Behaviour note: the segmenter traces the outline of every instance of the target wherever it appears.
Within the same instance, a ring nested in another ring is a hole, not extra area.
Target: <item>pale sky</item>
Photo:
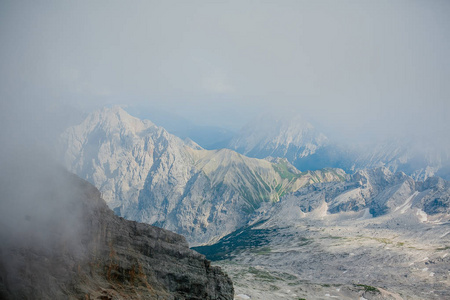
[[[331,131],[351,136],[424,133],[442,139],[448,138],[450,129],[450,1],[395,1],[382,1],[173,1],[1,1],[0,5],[0,89],[2,116],[34,116],[40,112],[39,108],[63,103],[84,109],[105,104],[147,105],[161,108],[183,116],[201,125],[214,125],[237,129],[256,115],[264,111],[278,109],[298,112]]]

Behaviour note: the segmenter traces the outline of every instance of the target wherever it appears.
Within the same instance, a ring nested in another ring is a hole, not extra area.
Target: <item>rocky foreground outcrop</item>
[[[0,248],[0,299],[174,299],[233,299],[233,285],[228,276],[217,267],[213,267],[205,257],[194,251],[190,250],[184,237],[166,230],[131,221],[118,217],[109,209],[96,188],[75,176],[62,171],[50,176],[34,176],[40,178],[38,183],[41,188],[35,196],[43,201],[37,209],[27,209],[25,214],[19,214],[16,208],[21,208],[25,202],[13,209],[14,219],[19,221],[1,230],[2,244]],[[52,185],[68,181],[72,184],[54,189]],[[60,203],[56,210],[52,203]],[[44,190],[40,184],[48,184]],[[57,201],[63,196],[62,203]],[[16,194],[8,193],[5,197]],[[43,206],[46,211],[42,214]]]

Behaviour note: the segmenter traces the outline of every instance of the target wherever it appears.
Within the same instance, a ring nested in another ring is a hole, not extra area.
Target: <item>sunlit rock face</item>
[[[316,215],[322,212],[323,216],[330,215],[339,215],[339,213],[361,213],[366,212],[364,218],[369,218],[393,214],[399,214],[406,215],[410,213],[417,214],[422,213],[431,217],[446,220],[450,214],[450,182],[437,177],[430,177],[425,182],[415,181],[409,176],[401,172],[393,173],[386,168],[382,167],[374,169],[357,171],[346,182],[327,183],[311,185],[284,197],[281,202],[274,206],[264,214],[271,218],[278,217],[280,221],[290,222],[288,217],[295,212],[294,219],[311,214]]]
[[[35,178],[35,184],[42,186],[37,197],[27,202],[43,200],[44,208],[36,206],[34,210],[27,210],[18,223],[25,223],[21,229],[2,230],[0,253],[0,298],[5,299],[208,299],[233,299],[233,285],[229,278],[217,267],[212,267],[205,257],[190,249],[184,237],[166,230],[145,224],[129,221],[115,215],[107,206],[97,189],[85,181],[60,169],[50,176],[40,176]],[[20,217],[20,212],[16,210],[12,214]],[[54,183],[63,183],[65,186],[53,186]],[[20,194],[13,191],[9,196]],[[57,208],[50,207],[54,203]],[[68,221],[72,226],[66,226]]]
[[[88,116],[84,122],[67,130],[62,136],[61,140],[64,164],[70,170],[93,184],[100,190],[108,205],[117,214],[125,218],[158,226],[184,235],[191,244],[199,244],[211,242],[235,230],[248,222],[253,212],[263,203],[275,203],[284,195],[314,182],[331,181],[342,181],[346,175],[342,170],[331,169],[303,172],[298,171],[284,159],[265,160],[246,157],[229,149],[213,150],[205,150],[191,141],[183,141],[149,121],[134,118],[117,106],[97,111]]]

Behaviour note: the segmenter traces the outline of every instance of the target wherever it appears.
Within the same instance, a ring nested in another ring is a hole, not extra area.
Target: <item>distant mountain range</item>
[[[205,150],[190,139],[182,140],[147,120],[140,120],[131,116],[118,106],[102,109],[91,114],[79,125],[71,127],[64,132],[61,141],[64,164],[70,170],[98,187],[109,205],[117,214],[127,218],[163,227],[184,235],[194,244],[211,242],[245,224],[252,213],[264,202],[276,202],[284,195],[314,182],[345,180],[345,173],[339,170],[325,168],[332,167],[340,168],[350,173],[361,170],[384,166],[393,171],[403,171],[417,180],[423,180],[435,174],[446,176],[449,158],[446,152],[439,153],[431,147],[420,147],[415,144],[402,144],[398,141],[374,146],[345,146],[334,144],[308,122],[296,115],[281,117],[263,116],[246,127],[229,143],[229,147],[247,155],[262,159],[253,159],[230,150]]]
[[[344,180],[346,175],[341,169],[329,169],[300,172],[283,159],[264,160],[247,157],[227,149],[209,151],[188,140],[184,141],[146,120],[142,121],[131,116],[119,107],[101,109],[89,115],[81,124],[67,129],[62,136],[61,141],[64,164],[71,171],[94,184],[102,193],[109,206],[119,215],[129,219],[156,225],[184,235],[194,244],[210,242],[246,224],[254,211],[264,202],[277,202],[283,195],[297,190],[303,186],[316,182]]]
[[[328,144],[328,140],[326,136],[318,131],[308,122],[297,115],[282,117],[277,118],[270,114],[266,114],[243,128],[237,137],[230,142],[229,147],[243,154],[251,157],[264,158],[269,156],[286,158],[295,165],[295,163],[303,158],[311,155]]]
[[[299,170],[316,170],[330,167],[344,169],[348,174],[359,170],[384,166],[394,172],[402,171],[418,180],[425,180],[430,176],[435,175],[450,180],[450,148],[444,144],[450,145],[450,140],[443,142],[426,136],[402,136],[374,141],[368,139],[364,142],[344,142],[338,137],[332,134],[327,136],[308,121],[306,117],[293,112],[281,114],[274,112],[264,114],[250,121],[237,133],[231,130],[214,126],[200,126],[182,117],[166,111],[147,108],[127,107],[126,110],[142,119],[150,119],[158,126],[162,127],[170,133],[183,139],[190,139],[205,149],[212,150],[226,148],[236,151],[247,156],[256,158],[277,157],[285,158]],[[324,120],[315,120],[319,123]]]
[[[417,182],[402,172],[392,173],[386,168],[380,168],[356,171],[346,182],[316,184],[301,189],[285,197],[282,202],[274,206],[274,211],[266,213],[272,218],[278,215],[280,222],[288,221],[290,215],[296,218],[304,216],[310,213],[321,211],[323,215],[345,212],[366,212],[361,217],[370,218],[388,214],[412,212],[422,222],[440,219],[439,222],[447,222],[450,217],[450,182],[437,177],[430,177],[424,182]]]
[[[359,144],[345,144],[334,138],[328,138],[300,116],[295,114],[280,115],[266,114],[247,124],[229,144],[228,148],[251,157],[262,158],[269,156],[285,158],[299,170],[314,170],[328,167],[341,168],[350,174],[358,170],[380,167],[383,166],[388,168],[392,171],[402,171],[418,180],[424,180],[431,176],[437,175],[450,180],[450,149],[438,145],[439,141],[416,139],[394,139],[371,143]]]

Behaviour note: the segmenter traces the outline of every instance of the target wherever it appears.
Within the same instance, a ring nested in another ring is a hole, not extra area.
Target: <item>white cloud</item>
[[[0,3],[0,101],[17,102],[17,98],[59,100],[99,104],[107,102],[133,103],[145,101],[155,105],[163,104],[173,109],[195,106],[195,111],[202,107],[202,113],[189,115],[183,110],[184,116],[200,122],[209,117],[219,125],[241,123],[263,109],[289,109],[308,114],[338,131],[365,134],[372,131],[414,133],[420,130],[428,134],[437,128],[449,132],[450,87],[447,83],[450,73],[448,62],[450,25],[450,1],[301,1],[175,1],[137,2],[132,5],[119,1],[55,1],[46,5],[16,1]]]

